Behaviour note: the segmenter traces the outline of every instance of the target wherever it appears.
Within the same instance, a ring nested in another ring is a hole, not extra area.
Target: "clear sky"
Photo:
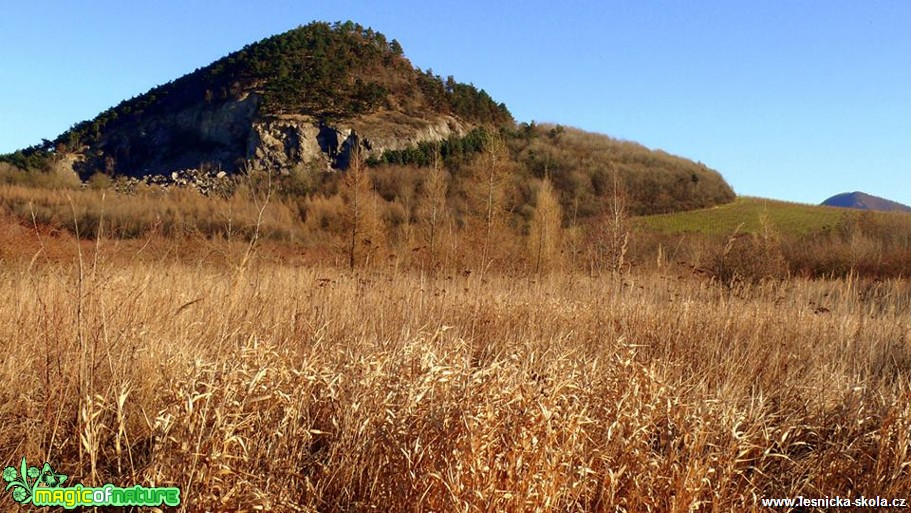
[[[76,123],[120,102],[196,69],[257,40],[314,21],[353,20],[399,40],[413,65],[484,88],[495,100],[505,102],[518,121],[555,122],[626,139],[700,161],[720,171],[738,193],[815,204],[836,193],[858,190],[911,204],[911,2],[851,1],[601,1],[385,2],[350,0],[332,2],[169,0],[146,2],[96,0],[73,2],[3,0],[0,29],[0,153],[52,139]]]

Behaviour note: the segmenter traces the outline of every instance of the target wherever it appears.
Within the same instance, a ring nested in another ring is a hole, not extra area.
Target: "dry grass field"
[[[911,489],[911,287],[907,281],[791,280],[730,287],[664,269],[600,277],[564,272],[531,278],[492,274],[424,275],[416,271],[362,270],[287,264],[276,258],[243,258],[243,247],[227,257],[195,259],[159,251],[158,256],[104,242],[98,248],[85,244],[81,256],[32,251],[36,258],[7,261],[0,270],[0,455],[5,463],[48,460],[77,483],[182,487],[182,511],[656,511],[766,511],[760,500],[778,497],[906,497]],[[16,509],[8,495],[2,496],[2,509]]]

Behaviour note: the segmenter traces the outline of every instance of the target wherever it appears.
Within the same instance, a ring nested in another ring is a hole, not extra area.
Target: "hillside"
[[[906,277],[911,264],[911,214],[899,212],[878,212],[801,204],[750,197],[741,197],[732,203],[711,208],[670,214],[639,217],[633,220],[639,236],[644,238],[640,253],[653,255],[658,246],[669,248],[677,261],[684,261],[724,281],[734,278],[761,279],[771,276],[782,277],[788,273],[806,276],[824,277],[854,275],[879,278]]]
[[[126,101],[44,143],[0,157],[0,183],[66,183],[66,174],[101,185],[112,179],[154,177],[157,185],[193,185],[188,170],[205,177],[204,181],[249,170],[264,170],[292,177],[280,183],[286,196],[335,195],[337,182],[318,173],[347,169],[353,147],[358,149],[375,172],[374,187],[388,203],[420,194],[423,172],[433,161],[443,162],[452,183],[449,190],[456,207],[466,205],[480,175],[471,169],[484,166],[480,155],[503,141],[505,165],[511,175],[508,207],[519,226],[530,219],[537,183],[546,177],[552,181],[568,220],[596,216],[603,212],[603,199],[618,179],[635,214],[653,214],[708,207],[734,200],[734,193],[718,172],[694,162],[634,143],[557,125],[517,124],[504,103],[497,103],[482,89],[412,67],[398,41],[351,22],[331,24],[315,22],[250,45],[189,74]],[[40,179],[42,172],[55,178]]]
[[[739,197],[734,202],[706,209],[660,215],[646,216],[636,219],[639,226],[648,230],[663,233],[698,233],[712,235],[729,235],[733,233],[756,233],[762,229],[763,218],[767,219],[770,225],[782,235],[799,237],[807,234],[827,232],[851,225],[860,225],[869,228],[879,225],[892,225],[907,226],[911,221],[911,216],[901,212],[866,212],[826,206],[818,206],[752,197]]]
[[[577,129],[545,124],[540,126],[526,125],[520,129],[513,145],[517,160],[535,177],[549,176],[563,196],[563,202],[567,212],[574,212],[581,218],[601,215],[603,206],[603,198],[611,193],[613,186],[613,172],[618,174],[620,186],[627,197],[633,214],[641,215],[691,210],[735,201],[735,194],[720,174],[704,165],[657,150],[651,150],[639,144]]]
[[[754,197],[739,197],[734,202],[710,208],[677,213],[642,217],[637,222],[644,228],[663,233],[696,233],[716,235],[730,235],[736,231],[742,233],[754,233],[760,230],[761,220],[765,217],[778,231],[794,235],[805,234],[835,226],[850,214],[838,208],[801,204]]]
[[[822,205],[827,206],[887,212],[911,212],[911,207],[906,205],[883,198],[856,191],[849,193],[844,193],[833,196],[822,202]]]

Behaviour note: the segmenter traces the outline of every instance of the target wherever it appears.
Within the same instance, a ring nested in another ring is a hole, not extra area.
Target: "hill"
[[[824,201],[821,205],[836,207],[888,212],[911,212],[911,207],[894,201],[860,192],[843,193],[833,196]]]
[[[384,177],[373,184],[388,202],[420,192],[422,169],[440,160],[449,172],[451,196],[467,195],[475,175],[464,168],[481,164],[477,157],[490,148],[493,138],[504,142],[506,166],[512,174],[509,211],[529,217],[538,181],[550,177],[564,209],[575,218],[600,215],[604,197],[616,181],[628,194],[634,214],[652,214],[707,207],[734,200],[734,193],[718,172],[698,163],[633,143],[557,125],[517,124],[505,104],[496,102],[483,89],[413,67],[398,41],[349,21],[332,24],[317,22],[256,42],[185,76],[155,88],[76,125],[56,138],[0,158],[0,182],[41,183],[41,179],[21,177],[21,173],[76,174],[83,182],[98,176],[97,184],[124,177],[158,177],[154,184],[187,185],[187,169],[212,177],[249,170],[266,170],[292,176],[296,185],[284,191],[289,195],[336,194],[335,181],[322,178],[317,172],[347,169],[352,148],[360,149],[368,164]]]
[[[702,164],[657,150],[651,150],[639,144],[577,129],[548,124],[536,125],[532,123],[521,125],[512,145],[515,160],[534,178],[549,177],[560,192],[564,210],[584,219],[602,214],[603,198],[611,193],[613,186],[613,173],[617,174],[619,185],[628,199],[633,214],[642,215],[691,210],[731,202],[736,198],[733,191],[718,172]]]
[[[235,172],[248,161],[263,167],[292,167],[320,160],[330,167],[343,167],[347,150],[362,133],[362,143],[374,152],[403,147],[425,139],[443,139],[452,134],[462,135],[474,126],[512,124],[512,117],[504,103],[496,104],[485,91],[414,68],[404,56],[398,41],[351,22],[331,24],[315,22],[247,46],[194,72],[125,101],[90,120],[79,123],[56,138],[8,156],[4,160],[20,167],[46,167],[53,156],[75,155],[74,169],[84,179],[97,172],[115,175],[169,174],[178,169],[209,167]]]

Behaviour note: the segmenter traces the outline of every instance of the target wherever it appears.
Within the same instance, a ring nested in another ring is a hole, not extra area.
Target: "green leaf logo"
[[[31,503],[35,488],[40,486],[53,488],[61,486],[66,481],[67,476],[55,472],[49,463],[45,463],[42,469],[34,466],[29,467],[23,457],[19,470],[11,466],[4,468],[2,474],[3,480],[7,483],[6,490],[11,492],[13,500],[21,504]]]

